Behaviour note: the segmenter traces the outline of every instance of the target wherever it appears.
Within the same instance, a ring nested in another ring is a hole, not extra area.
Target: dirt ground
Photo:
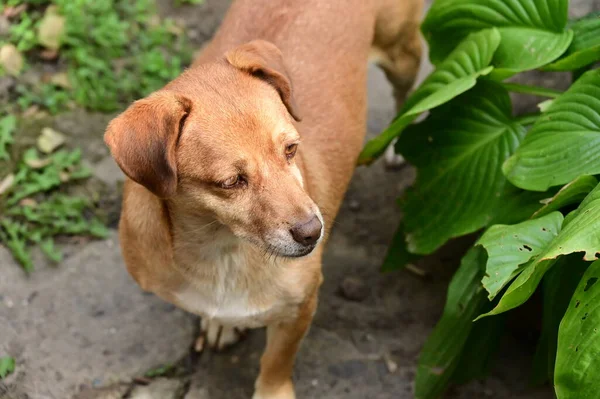
[[[65,260],[59,267],[51,267],[38,258],[38,269],[27,279],[5,249],[0,246],[0,353],[8,353],[17,359],[17,370],[0,388],[0,399],[70,399],[238,399],[250,397],[264,341],[264,332],[254,330],[244,342],[225,352],[196,354],[191,349],[198,327],[198,319],[140,291],[126,272],[120,257],[117,237],[114,231],[108,240],[68,244]],[[359,399],[412,398],[413,382],[419,350],[441,314],[448,282],[469,240],[453,241],[436,254],[418,263],[428,274],[423,278],[405,270],[383,275],[377,270],[402,212],[391,204],[414,181],[415,171],[407,166],[397,170],[388,170],[379,162],[371,167],[357,169],[336,224],[324,261],[325,282],[316,319],[299,355],[295,372],[298,398],[338,398]],[[535,339],[529,325],[517,318],[502,345],[497,363],[488,378],[450,389],[446,397],[458,399],[496,398],[539,399],[554,397],[548,387],[532,388],[528,384]],[[110,115],[92,114],[76,110],[46,122],[68,135],[75,144],[82,147],[87,161],[94,167],[96,179],[105,190],[103,200],[115,226],[118,218],[119,191],[122,175],[109,156],[101,137]],[[162,13],[183,21],[190,38],[198,45],[211,37],[230,1],[209,0],[203,5],[172,9],[167,1],[160,1]],[[394,115],[391,89],[378,69],[369,68],[369,138],[381,131]],[[177,371],[151,381],[141,378],[147,370],[166,364],[178,364]],[[563,76],[530,74],[523,79],[557,87],[566,85]],[[599,1],[574,1],[573,8],[579,15],[599,6]],[[521,111],[531,110],[535,103],[528,99],[516,99]],[[351,279],[359,288],[350,293],[342,289]],[[431,67],[424,62],[422,77]]]

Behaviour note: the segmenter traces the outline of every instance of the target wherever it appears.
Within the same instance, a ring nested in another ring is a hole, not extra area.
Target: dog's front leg
[[[291,322],[278,323],[267,326],[267,345],[261,360],[260,374],[256,382],[256,387],[253,399],[295,399],[294,387],[291,379],[296,355],[302,340],[310,327],[317,303],[317,294],[315,293],[301,305],[297,318]]]

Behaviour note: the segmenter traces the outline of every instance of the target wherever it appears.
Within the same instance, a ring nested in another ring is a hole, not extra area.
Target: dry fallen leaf
[[[40,58],[41,58],[46,61],[53,61],[57,59],[59,55],[59,54],[58,50],[51,49],[47,49],[42,51],[39,53]]]
[[[52,50],[58,50],[61,44],[61,40],[64,32],[65,24],[65,18],[59,14],[57,9],[54,5],[47,8],[47,9],[38,27],[38,40],[41,45]]]
[[[4,44],[0,49],[0,65],[4,70],[7,74],[15,76],[19,74],[23,67],[24,62],[22,54],[18,50],[14,45],[10,44]]]
[[[18,16],[23,12],[27,10],[27,4],[21,4],[17,6],[8,6],[3,9],[2,14],[4,16],[10,19]]]
[[[26,165],[33,169],[40,169],[48,165],[52,162],[52,160],[48,158],[40,159],[34,158],[36,159],[26,159],[25,162]]]
[[[41,135],[37,138],[37,145],[40,150],[44,153],[49,154],[64,143],[66,139],[63,134],[53,129],[47,127],[42,129]]]
[[[34,208],[35,207],[38,205],[37,201],[31,198],[25,198],[20,201],[19,200],[19,205],[21,206]]]
[[[15,179],[15,175],[14,174],[10,174],[3,178],[0,182],[0,195],[4,194],[6,192],[10,189],[13,184]]]
[[[55,85],[62,88],[67,89],[71,89],[72,87],[67,73],[65,72],[60,72],[55,74],[50,78],[50,82]]]

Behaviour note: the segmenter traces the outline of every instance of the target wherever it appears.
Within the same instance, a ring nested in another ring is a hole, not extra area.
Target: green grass
[[[43,156],[35,148],[12,150],[13,143],[18,142],[20,113],[36,108],[54,115],[78,105],[92,111],[111,112],[124,108],[127,104],[156,90],[178,75],[191,59],[192,52],[179,27],[169,20],[160,20],[156,14],[154,0],[6,0],[0,9],[26,4],[28,9],[12,19],[9,33],[4,39],[0,38],[0,45],[13,44],[24,57],[24,67],[8,100],[0,104],[0,188],[3,181],[12,180],[9,189],[0,190],[0,239],[27,272],[34,268],[30,249],[37,245],[53,263],[62,260],[61,250],[55,245],[56,238],[65,235],[106,236],[107,230],[94,213],[94,204],[88,197],[72,196],[73,188],[92,173],[81,164],[81,151],[64,149]],[[21,79],[22,74],[43,63],[62,72],[62,80],[46,80],[42,83],[31,83],[31,79]],[[48,45],[47,37],[41,37],[40,28],[49,14],[57,15],[63,27],[54,31],[59,33],[58,50],[44,47]],[[204,0],[174,0],[176,4],[201,4]]]
[[[15,369],[15,362],[14,358],[10,357],[0,357],[0,379],[3,379],[12,373]]]

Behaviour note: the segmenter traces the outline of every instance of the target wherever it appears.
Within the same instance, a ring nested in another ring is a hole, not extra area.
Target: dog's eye
[[[298,144],[296,143],[288,145],[287,145],[285,149],[285,155],[288,160],[291,160],[295,155],[297,150]]]
[[[221,187],[227,189],[236,188],[246,184],[246,182],[245,177],[239,174],[234,176],[233,176],[226,180],[221,183]]]

